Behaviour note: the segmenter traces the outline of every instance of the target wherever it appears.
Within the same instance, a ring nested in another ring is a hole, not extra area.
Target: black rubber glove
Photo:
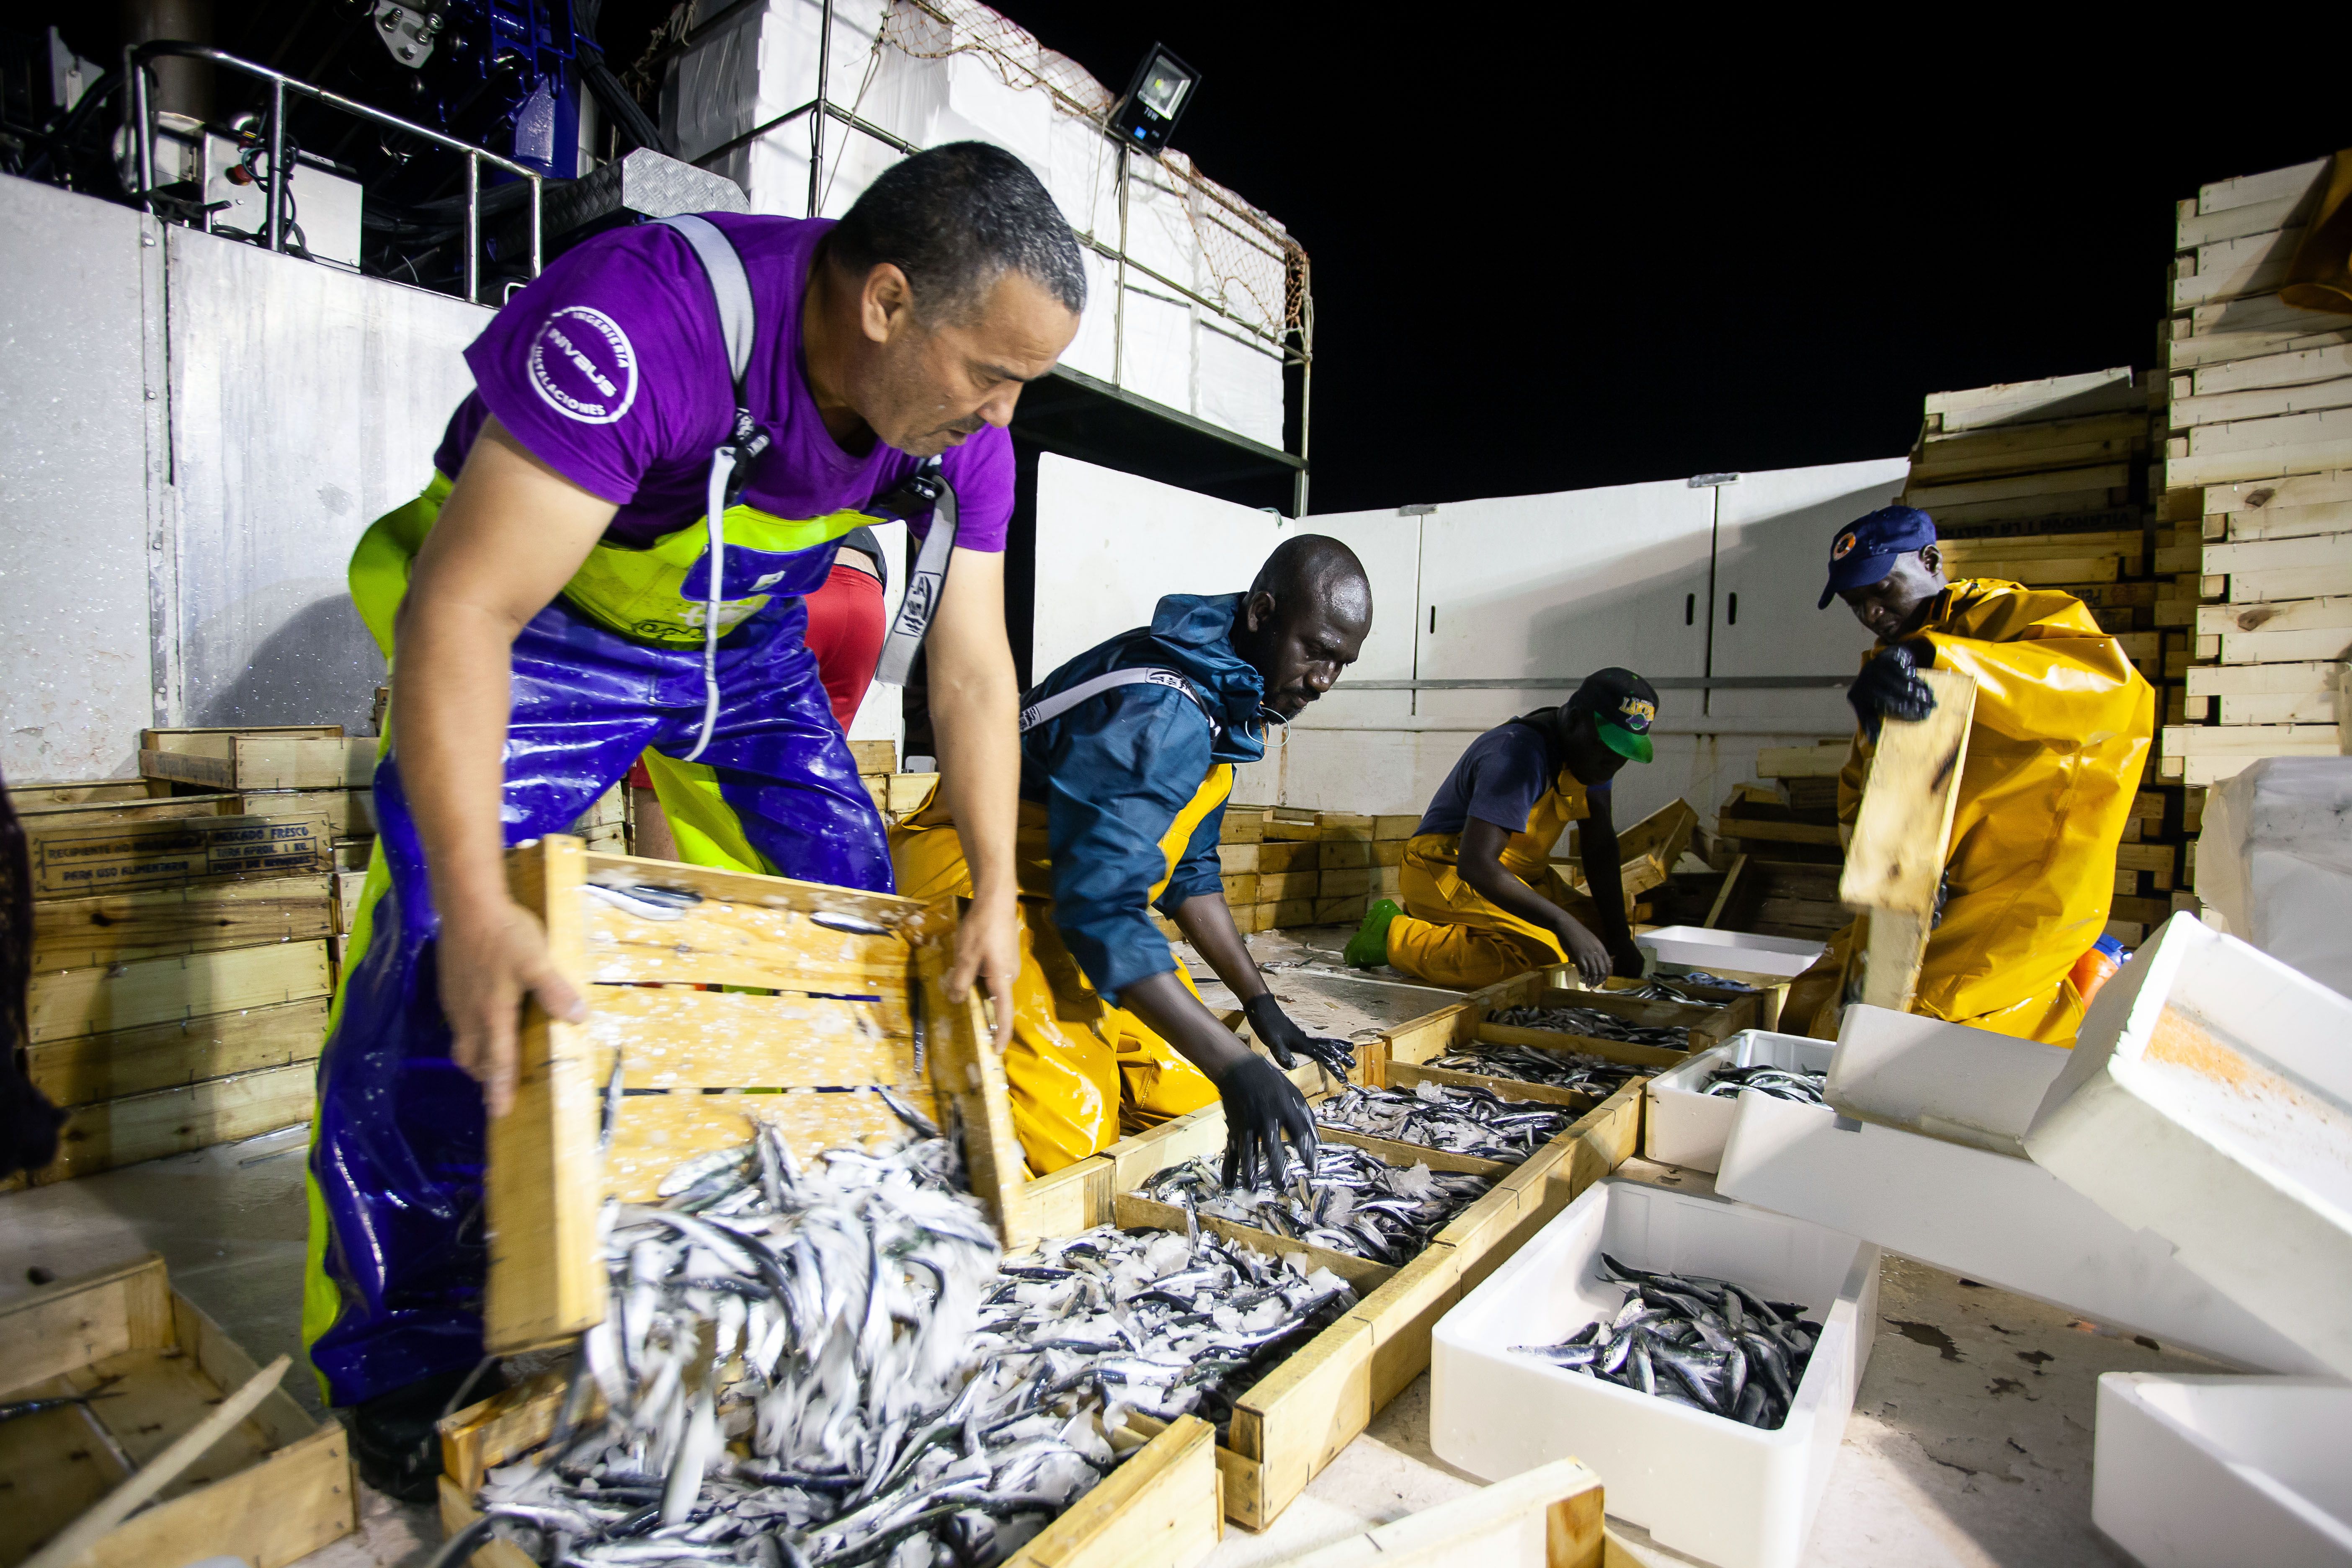
[[[1243,1057],[1213,1081],[1222,1100],[1229,1131],[1222,1175],[1227,1188],[1278,1187],[1284,1181],[1286,1163],[1281,1145],[1286,1134],[1310,1173],[1315,1167],[1318,1144],[1312,1118],[1297,1088],[1269,1060],[1253,1054]]]
[[[1917,668],[1932,660],[1932,652],[1922,660],[1911,644],[1898,643],[1884,650],[1867,662],[1847,690],[1847,699],[1866,738],[1875,744],[1886,716],[1912,722],[1925,718],[1937,706],[1933,691],[1918,675]]]
[[[1272,994],[1263,994],[1244,1003],[1244,1012],[1255,1034],[1286,1070],[1296,1066],[1295,1053],[1307,1055],[1334,1077],[1345,1079],[1355,1066],[1355,1051],[1351,1042],[1335,1037],[1310,1036],[1286,1016]]]

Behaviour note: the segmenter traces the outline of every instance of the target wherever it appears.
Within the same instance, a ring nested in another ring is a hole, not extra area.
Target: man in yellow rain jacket
[[[1627,669],[1607,668],[1590,676],[1569,703],[1511,720],[1473,741],[1438,792],[1406,847],[1401,879],[1403,907],[1385,899],[1375,904],[1344,953],[1347,963],[1364,968],[1384,963],[1434,985],[1475,989],[1536,968],[1572,960],[1587,983],[1642,973],[1643,960],[1630,935],[1612,805],[1612,780],[1628,760],[1650,762],[1657,695],[1645,680]],[[1583,821],[1579,842],[1591,898],[1570,891],[1550,863],[1551,851],[1570,821]]]
[[[1821,607],[1841,596],[1881,643],[1848,691],[1860,728],[1840,782],[1840,820],[1854,821],[1883,718],[1922,718],[1935,700],[1916,669],[1954,669],[1977,682],[1976,706],[1945,872],[1947,899],[1927,946],[1912,1011],[1974,1027],[2071,1047],[2083,1013],[2069,971],[2103,933],[2112,900],[2116,852],[2151,744],[2154,691],[2081,602],[2067,593],[1991,580],[1946,581],[1932,521],[1917,509],[1894,505],[1862,518],[1836,536]],[[1852,926],[1790,990],[1781,1027],[1833,1035],[1834,1006],[1851,981]]]
[[[1369,582],[1351,550],[1327,536],[1299,535],[1278,545],[1246,594],[1162,597],[1150,626],[1118,635],[1055,670],[1024,699],[1016,858],[1022,926],[1013,1035],[1004,1058],[1016,1125],[1031,1172],[1043,1174],[1082,1160],[1129,1131],[1223,1100],[1229,1125],[1225,1181],[1281,1178],[1285,1135],[1311,1165],[1316,1137],[1302,1095],[1273,1064],[1251,1052],[1202,1003],[1149,914],[1156,903],[1242,1002],[1255,1033],[1286,1068],[1302,1051],[1343,1074],[1353,1058],[1346,1041],[1309,1037],[1283,1014],[1239,936],[1223,899],[1218,846],[1234,765],[1264,756],[1263,721],[1289,721],[1328,689],[1359,654],[1372,617]],[[972,891],[962,847],[946,803],[935,797],[890,836],[899,892],[922,900]]]

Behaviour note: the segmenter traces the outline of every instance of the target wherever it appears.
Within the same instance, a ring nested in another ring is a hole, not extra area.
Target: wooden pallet
[[[1223,1529],[1212,1426],[1190,1415],[1163,1426],[1132,1415],[1130,1425],[1152,1429],[1146,1443],[1004,1563],[1001,1568],[1191,1568],[1214,1547]],[[441,1421],[444,1471],[437,1489],[444,1531],[454,1536],[478,1518],[472,1503],[487,1471],[530,1452],[551,1436],[563,1397],[563,1378],[553,1373],[541,1374]],[[508,1542],[494,1542],[472,1554],[473,1568],[531,1568],[531,1560]]]
[[[110,1377],[110,1398],[0,1423],[0,1563],[18,1563],[190,1428],[257,1372],[249,1357],[169,1284],[162,1258],[153,1257],[43,1289],[0,1311],[0,1402],[88,1391]],[[80,1568],[145,1568],[215,1556],[235,1556],[261,1568],[279,1568],[355,1530],[355,1494],[344,1431],[335,1421],[316,1422],[280,1387],[148,1507],[109,1532],[79,1562]]]

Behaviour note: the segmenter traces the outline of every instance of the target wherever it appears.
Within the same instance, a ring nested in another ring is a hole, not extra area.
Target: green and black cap
[[[1631,760],[1645,763],[1653,761],[1654,748],[1650,731],[1657,712],[1657,693],[1646,680],[1630,670],[1612,666],[1589,676],[1567,705],[1569,713],[1590,712],[1594,716],[1600,739],[1613,751]]]

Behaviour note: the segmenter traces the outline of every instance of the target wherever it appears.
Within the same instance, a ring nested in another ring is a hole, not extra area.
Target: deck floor
[[[1805,1559],[1823,1568],[1903,1563],[1906,1568],[2054,1568],[2129,1562],[2095,1535],[2088,1518],[2095,1377],[2105,1371],[2218,1372],[2214,1364],[1893,1256],[1883,1274],[1877,1341]],[[37,1288],[30,1270],[64,1279],[155,1251],[166,1258],[173,1282],[258,1361],[294,1352],[287,1390],[315,1413],[320,1397],[299,1358],[299,1291],[306,1222],[302,1176],[307,1129],[299,1128],[64,1184],[0,1195],[0,1306]],[[1209,1562],[1216,1568],[1267,1563],[1457,1496],[1477,1485],[1430,1449],[1426,1374],[1381,1414],[1266,1533],[1231,1530]],[[1316,1032],[1355,1037],[1431,1012],[1451,997],[1386,972],[1349,973],[1339,961],[1347,929],[1312,928],[1255,935],[1250,944],[1292,1017]],[[420,1568],[440,1537],[432,1511],[362,1491],[362,1531],[304,1559],[298,1568]],[[1621,1174],[1704,1192],[1709,1178],[1635,1161]],[[1620,1524],[1636,1548],[1659,1564],[1693,1562],[1647,1543],[1643,1531]],[[1187,954],[1213,1005],[1232,1006],[1232,998]]]

